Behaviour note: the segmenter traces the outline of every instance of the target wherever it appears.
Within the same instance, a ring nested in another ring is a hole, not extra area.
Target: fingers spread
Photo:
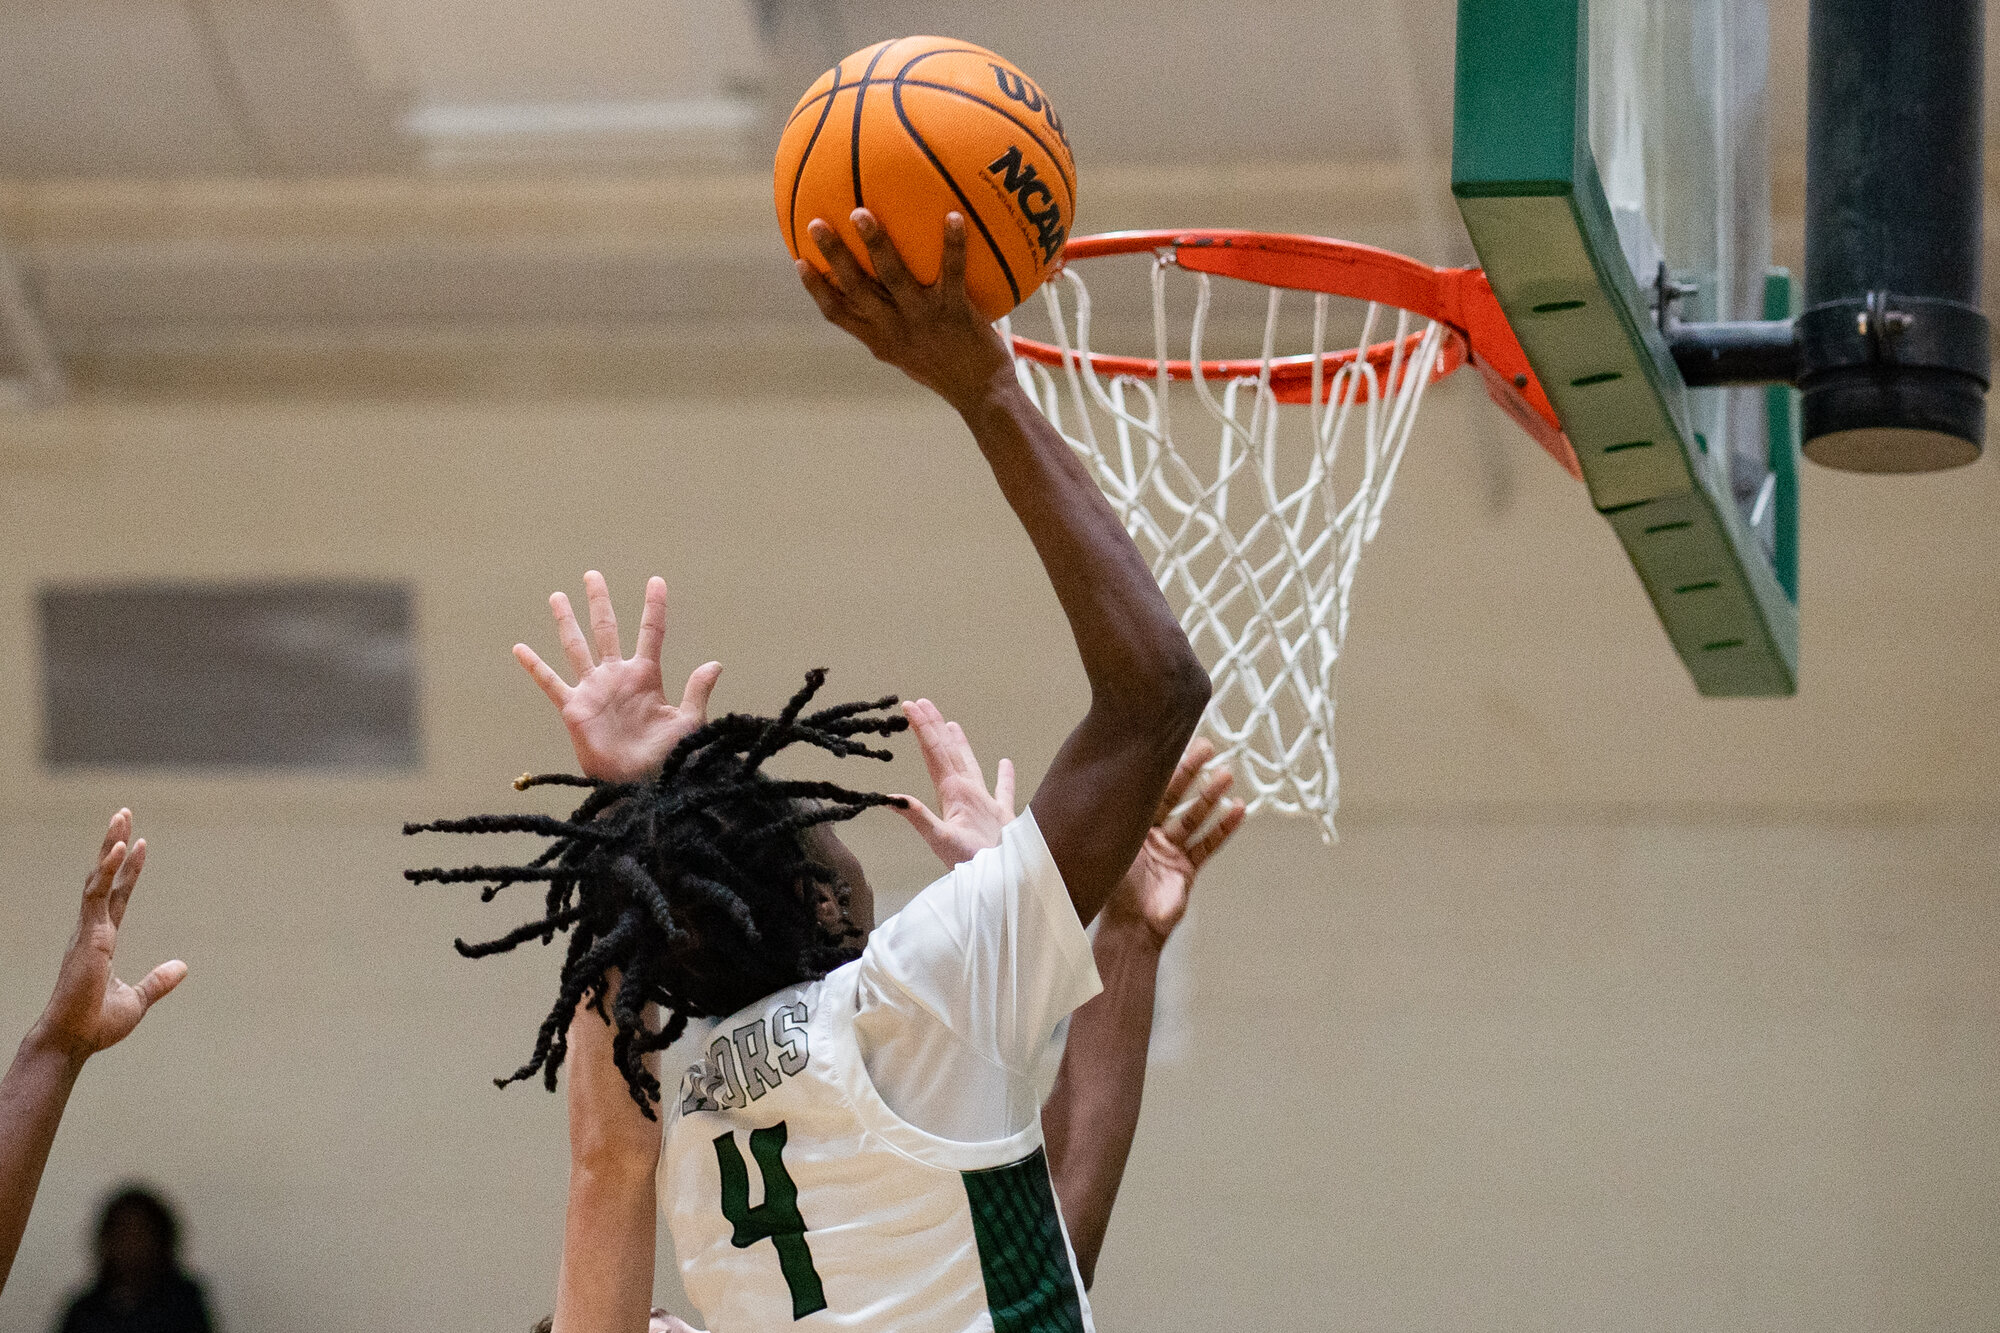
[[[152,969],[134,988],[139,995],[145,1007],[149,1008],[180,984],[187,974],[188,968],[185,962],[176,959],[165,962]]]
[[[559,591],[551,595],[550,604],[559,638],[567,658],[579,677],[589,672],[595,663],[566,594]]]
[[[114,926],[121,924],[126,907],[144,865],[147,845],[145,839],[138,839],[131,847],[113,880],[108,899],[107,906],[110,918]]]
[[[656,576],[648,580],[645,593],[645,602],[635,647],[635,657],[657,663],[660,659],[664,639],[667,592],[664,580]]]
[[[720,662],[709,662],[696,669],[689,677],[680,706],[682,712],[692,714],[697,720],[706,722],[709,699],[722,671]]]
[[[877,279],[892,295],[901,298],[915,293],[922,288],[910,274],[892,240],[871,212],[864,208],[857,208],[850,217],[864,242]]]
[[[830,225],[819,218],[809,224],[809,235],[830,266],[828,280],[843,295],[859,314],[867,315],[872,309],[887,307],[886,295],[878,284],[863,268],[847,244]]]
[[[573,692],[572,688],[527,645],[517,643],[513,649],[513,655],[528,673],[549,700],[559,708],[565,705]]]
[[[1215,756],[1214,744],[1204,736],[1197,736],[1190,741],[1165,789],[1160,806],[1156,812],[1155,823],[1163,823],[1169,812],[1182,802],[1190,785],[1203,766]]]
[[[86,909],[96,906],[101,907],[108,898],[116,875],[127,856],[127,844],[122,840],[114,843],[100,859],[97,866],[85,883],[84,901]]]
[[[802,282],[827,320],[851,334],[859,335],[865,326],[838,290],[833,287],[826,276],[806,260],[800,259],[795,265]]]
[[[599,662],[615,662],[623,659],[617,624],[606,581],[600,572],[592,570],[587,572],[584,579],[592,634]]]
[[[945,830],[944,822],[927,806],[915,797],[892,793],[892,799],[904,802],[901,806],[892,806],[929,844],[935,836]]]
[[[1247,807],[1238,801],[1231,801],[1227,805],[1222,816],[1208,833],[1186,849],[1192,867],[1198,871],[1209,857],[1222,847],[1243,823],[1247,813]]]
[[[994,797],[997,803],[1003,807],[1009,819],[1014,816],[1015,782],[1015,771],[1011,759],[1003,758],[999,762],[994,789]]]
[[[984,788],[983,775],[976,757],[962,728],[956,721],[945,723],[945,731],[949,743],[948,760],[959,775],[974,778]]]
[[[948,755],[948,738],[941,714],[927,699],[904,701],[903,709],[917,738],[926,767],[934,786],[940,786],[952,771]]]
[[[1228,769],[1220,769],[1204,778],[1194,798],[1163,824],[1163,830],[1172,841],[1183,844],[1193,835],[1201,830],[1221,799],[1233,784],[1234,776]]]
[[[130,840],[132,817],[130,808],[120,808],[111,818],[98,853],[98,861],[103,861],[109,854],[116,843]]]

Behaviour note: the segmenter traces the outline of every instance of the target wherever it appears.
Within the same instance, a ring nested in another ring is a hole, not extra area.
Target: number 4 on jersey
[[[773,1242],[792,1300],[795,1321],[826,1307],[823,1288],[805,1238],[807,1228],[797,1206],[797,1187],[781,1159],[789,1131],[785,1122],[750,1132],[750,1146],[764,1184],[764,1203],[750,1208],[747,1168],[731,1131],[713,1139],[721,1180],[721,1209],[733,1228],[732,1245],[743,1250],[767,1238]]]

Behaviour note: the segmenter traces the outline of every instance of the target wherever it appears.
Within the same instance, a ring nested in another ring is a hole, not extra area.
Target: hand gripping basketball
[[[847,220],[850,210],[867,207],[897,242],[906,265],[921,282],[934,282],[942,266],[937,222],[949,211],[959,211],[968,225],[966,287],[973,305],[991,321],[1003,317],[1041,286],[1058,265],[1076,211],[1077,171],[1062,121],[1045,90],[1021,68],[994,52],[961,40],[935,36],[912,36],[874,44],[845,58],[814,82],[787,118],[773,162],[773,197],[779,228],[791,256],[824,268],[806,228],[813,218],[823,218],[858,252],[864,241]]]
[[[936,284],[917,283],[890,238],[867,209],[855,209],[850,219],[863,239],[876,277],[871,276],[826,220],[815,218],[808,225],[809,235],[830,266],[826,275],[804,259],[795,261],[800,278],[826,318],[859,339],[876,358],[898,368],[963,413],[975,406],[994,386],[1013,383],[1012,358],[995,328],[972,306],[965,288],[966,222],[956,211],[945,217],[942,268]]]

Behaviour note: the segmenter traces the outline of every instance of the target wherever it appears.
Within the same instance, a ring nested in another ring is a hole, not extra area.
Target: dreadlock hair
[[[497,1087],[540,1074],[551,1092],[567,1052],[567,1026],[581,1001],[617,1027],[612,1051],[634,1099],[650,1119],[661,1088],[641,1058],[678,1040],[690,1019],[728,1015],[777,990],[820,977],[861,954],[861,934],[850,922],[832,930],[820,923],[815,900],[822,885],[846,908],[847,887],[808,850],[809,830],[901,799],[824,782],[776,779],[761,771],[766,759],[799,742],[841,757],[893,758],[855,738],[899,732],[908,727],[894,696],[801,714],[825,681],[826,670],[815,668],[776,719],[735,713],[708,723],[676,744],[656,777],[638,782],[606,782],[566,774],[522,775],[515,788],[557,784],[591,789],[567,820],[532,814],[492,815],[404,825],[404,834],[526,832],[548,836],[550,845],[526,865],[415,869],[403,873],[413,883],[482,883],[485,902],[513,883],[546,882],[543,915],[491,941],[454,944],[464,957],[480,958],[569,931],[558,996],[539,1028],[531,1058]],[[642,1011],[657,1002],[667,1018],[658,1032],[648,1031]],[[616,967],[623,977],[607,1013],[607,970]]]

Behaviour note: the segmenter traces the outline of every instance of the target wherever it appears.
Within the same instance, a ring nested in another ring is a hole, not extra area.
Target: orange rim
[[[1121,231],[1075,238],[1064,247],[1063,262],[1147,252],[1170,260],[1182,269],[1291,290],[1338,295],[1396,307],[1441,324],[1448,330],[1431,378],[1442,379],[1470,361],[1480,372],[1489,396],[1578,480],[1582,476],[1572,449],[1482,270],[1474,268],[1440,268],[1376,247],[1319,237],[1225,229]],[[1301,403],[1311,400],[1314,356],[1308,354],[1272,359],[1269,384],[1280,402]],[[1163,367],[1153,358],[1091,353],[1088,362],[1097,373],[1156,379]],[[1225,380],[1259,376],[1264,370],[1260,359],[1201,361],[1202,378]],[[1015,337],[1017,355],[1056,368],[1081,355],[1037,340]],[[1336,372],[1356,359],[1358,348],[1325,355],[1322,393],[1330,393]],[[1393,337],[1364,349],[1369,362],[1385,373],[1399,350]],[[1163,368],[1170,379],[1186,381],[1196,377],[1192,362],[1169,360]],[[1402,339],[1405,358],[1423,334],[1413,333]]]

